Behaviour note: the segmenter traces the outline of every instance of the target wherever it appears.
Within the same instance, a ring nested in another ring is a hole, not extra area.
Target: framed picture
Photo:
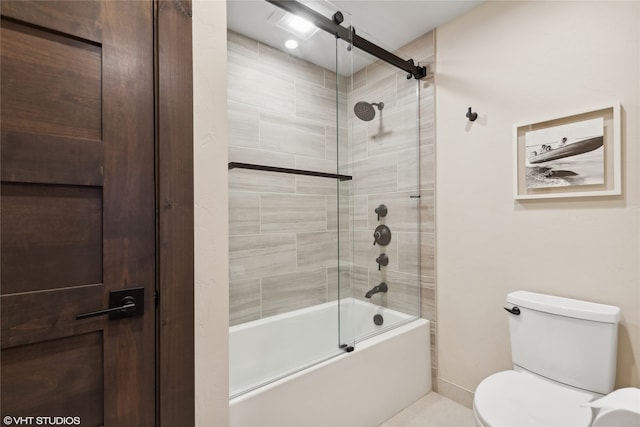
[[[620,104],[616,103],[560,117],[546,119],[514,126],[514,199],[530,199],[621,195],[621,167]]]

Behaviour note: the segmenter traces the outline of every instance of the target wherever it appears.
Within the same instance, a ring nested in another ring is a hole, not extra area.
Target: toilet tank
[[[516,291],[507,295],[508,308],[518,307],[520,314],[508,314],[510,331],[512,358],[514,365],[555,381],[592,392],[607,394],[613,390],[616,370],[617,340],[620,311],[619,307],[524,291]]]

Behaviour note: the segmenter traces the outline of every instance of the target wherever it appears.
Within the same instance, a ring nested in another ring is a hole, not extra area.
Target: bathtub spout
[[[379,293],[385,293],[388,291],[388,287],[386,283],[382,281],[379,285],[375,286],[370,290],[366,293],[365,297],[367,298],[371,298],[374,294]]]

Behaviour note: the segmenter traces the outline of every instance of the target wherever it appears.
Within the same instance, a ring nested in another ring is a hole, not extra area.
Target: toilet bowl
[[[473,408],[477,427],[630,427],[640,427],[640,388],[625,388],[617,390],[595,401],[590,401],[590,394],[553,384],[546,380],[537,378],[533,375],[511,371],[503,371],[488,377],[477,388]]]
[[[593,394],[562,387],[528,373],[513,371],[503,371],[492,375],[483,380],[476,389],[473,406],[477,427],[590,427],[592,419],[592,411],[590,407],[580,406],[592,400]]]
[[[477,427],[640,427],[635,425],[634,410],[640,418],[640,408],[622,404],[623,399],[613,393],[617,352],[617,333],[620,311],[619,307],[517,290],[507,295],[509,324],[513,370],[495,373],[486,378],[478,385],[474,395],[473,408]],[[619,421],[632,424],[616,426]]]

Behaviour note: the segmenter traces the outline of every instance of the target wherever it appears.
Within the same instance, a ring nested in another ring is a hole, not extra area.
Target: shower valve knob
[[[381,217],[386,217],[388,212],[388,208],[383,204],[379,205],[374,211],[377,215],[377,217],[378,221],[379,221]]]
[[[380,271],[381,267],[382,266],[387,266],[389,262],[389,258],[385,253],[381,254],[376,258],[376,262],[378,263],[379,269]]]
[[[379,225],[375,230],[373,235],[374,239],[373,245],[379,244],[380,246],[384,246],[388,245],[391,239],[391,232],[389,228],[385,225]]]

